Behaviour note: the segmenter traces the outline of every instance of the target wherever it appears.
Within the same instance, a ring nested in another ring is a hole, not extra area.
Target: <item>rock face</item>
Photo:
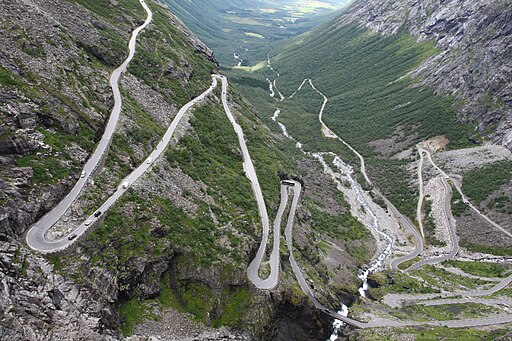
[[[53,267],[45,259],[33,255],[15,242],[0,241],[0,281],[1,285],[0,304],[0,339],[5,340],[99,340],[114,340],[113,332],[104,329],[101,321],[107,321],[113,317],[112,311],[104,308],[103,298],[92,296],[90,291],[78,286],[72,282],[55,273]],[[1,326],[10,326],[5,329]]]
[[[108,85],[108,73],[106,69],[95,66],[92,59],[83,53],[83,46],[95,46],[99,50],[106,50],[113,41],[102,37],[99,30],[90,26],[93,19],[91,13],[83,8],[64,1],[29,1],[0,2],[0,10],[2,14],[0,43],[3,47],[0,56],[0,67],[3,77],[0,87],[0,155],[2,166],[0,170],[0,186],[6,203],[0,206],[0,231],[14,237],[22,235],[28,226],[54,206],[65,194],[75,178],[78,168],[62,164],[70,172],[43,183],[34,178],[51,168],[60,165],[60,161],[48,167],[39,167],[35,173],[32,169],[35,164],[42,165],[50,159],[70,156],[72,162],[83,162],[73,155],[91,152],[75,144],[78,152],[62,154],[63,150],[57,150],[45,143],[51,133],[75,136],[83,132],[82,123],[93,130],[101,130],[101,116],[107,113],[105,103],[109,103],[111,94]],[[112,65],[120,63],[125,51],[104,53]],[[102,21],[100,26],[113,30],[125,37],[129,35]],[[87,98],[83,94],[92,91],[96,94]],[[20,155],[28,162],[21,167]]]
[[[450,0],[446,1],[434,0],[382,0],[357,1],[340,19],[340,24],[356,21],[375,32],[387,35],[395,33],[404,27],[419,40],[433,39],[442,52],[428,60],[410,74],[419,78],[421,83],[435,86],[439,94],[448,94],[459,100],[460,105],[457,111],[461,114],[461,119],[477,124],[477,133],[512,150],[512,4],[506,0]]]

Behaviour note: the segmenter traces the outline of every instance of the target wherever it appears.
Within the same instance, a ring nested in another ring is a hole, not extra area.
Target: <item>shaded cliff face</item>
[[[345,24],[354,21],[376,32],[386,35],[394,34],[404,27],[419,40],[435,40],[438,48],[443,51],[425,62],[410,75],[421,78],[421,83],[432,85],[436,88],[438,93],[451,95],[459,100],[459,108],[460,118],[478,125],[475,136],[501,144],[512,149],[512,4],[505,0],[494,1],[486,0],[451,0],[447,1],[431,0],[382,0],[357,1],[339,20],[338,24]]]

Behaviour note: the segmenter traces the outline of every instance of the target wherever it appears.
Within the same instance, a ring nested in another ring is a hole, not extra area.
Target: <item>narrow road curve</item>
[[[366,171],[366,165],[364,157],[348,143],[336,135],[323,121],[323,114],[329,99],[320,91],[316,87],[311,78],[306,78],[300,85],[287,99],[293,98],[303,87],[308,82],[312,89],[324,98],[318,117],[319,121],[321,125],[321,129],[325,137],[337,139],[353,152],[360,159],[360,170],[367,184],[372,187],[374,192],[384,200],[390,214],[396,221],[413,235],[414,241],[414,250],[408,254],[396,259],[392,260],[389,265],[391,270],[398,270],[398,266],[403,263],[413,259],[420,255],[424,247],[424,241],[418,230],[412,222],[406,216],[402,215],[394,205],[374,187]],[[272,82],[268,80],[271,85],[271,97],[273,93],[273,90],[276,86],[276,82],[280,75],[272,66],[271,62],[270,53],[267,56],[267,67],[271,69],[278,77]],[[281,123],[276,121],[280,111],[278,107],[272,119],[278,123],[286,137],[290,137],[287,132],[285,126]],[[285,99],[281,94],[281,102]]]
[[[332,180],[337,184],[338,189],[342,187],[336,174],[325,161],[323,155],[330,154],[335,157],[333,162],[338,169],[340,173],[345,175],[350,183],[353,191],[357,198],[359,205],[363,206],[371,223],[367,228],[378,235],[380,240],[384,245],[382,251],[372,261],[366,269],[360,273],[359,278],[364,282],[360,292],[364,295],[364,291],[367,286],[367,279],[370,274],[381,268],[384,263],[392,254],[393,243],[393,239],[382,230],[377,217],[365,198],[364,192],[360,184],[355,181],[351,175],[346,172],[341,158],[337,155],[333,153],[315,153],[305,152],[302,147],[302,143],[290,136],[287,132],[286,126],[277,120],[281,111],[277,107],[271,119],[277,123],[285,136],[296,142],[296,146],[305,154],[311,156],[319,161],[324,168],[324,171],[331,175]],[[315,88],[311,79],[304,79],[296,91],[291,94],[288,99],[293,98],[303,87],[308,82],[314,91],[320,94],[324,99],[319,115],[321,116],[327,102],[327,98]]]
[[[469,319],[438,321],[401,321],[384,318],[376,318],[368,322],[361,322],[348,317],[326,307],[316,299],[301,271],[297,263],[293,254],[293,231],[294,219],[302,188],[300,183],[292,180],[286,180],[281,184],[287,186],[292,186],[293,190],[293,200],[289,212],[285,233],[286,242],[289,253],[289,258],[292,269],[302,290],[312,302],[315,307],[334,318],[356,327],[361,328],[395,327],[416,326],[426,325],[433,326],[445,326],[451,328],[455,328],[474,327],[507,323],[512,323],[512,315],[502,315],[486,318]],[[506,284],[505,280],[493,288],[496,289]],[[285,200],[288,200],[286,194]],[[280,199],[283,200],[283,195]]]
[[[217,78],[212,75],[212,84],[207,90],[197,97],[183,106],[176,115],[163,137],[145,161],[141,164],[126,177],[122,181],[115,192],[95,211],[103,214],[115,204],[115,203],[130,187],[134,183],[149,170],[155,160],[163,154],[181,120],[187,111],[193,106],[201,101],[214,90],[217,85]],[[77,235],[71,241],[68,236],[59,240],[53,241],[47,241],[44,236],[47,229],[38,229],[32,228],[27,235],[26,241],[30,248],[43,253],[51,253],[63,250],[67,248],[88,231],[101,217],[95,217],[93,214],[87,218],[86,222],[82,223],[77,229],[70,233],[70,235]],[[128,186],[123,185],[128,183]]]
[[[328,308],[321,304],[315,297],[303,276],[293,254],[293,248],[292,235],[295,212],[301,190],[300,183],[293,181],[285,181],[282,185],[292,185],[294,190],[294,198],[290,210],[285,235],[287,246],[290,254],[289,258],[293,271],[302,290],[311,300],[316,308],[338,320],[359,328],[415,326],[425,325],[436,326],[444,326],[452,328],[474,327],[512,322],[512,315],[504,315],[488,318],[468,319],[444,321],[400,321],[383,318],[377,318],[367,323],[357,321]],[[424,248],[422,236],[411,221],[400,213],[380,192],[373,190],[384,199],[390,212],[401,225],[409,228],[415,238],[415,249],[412,253],[392,261],[389,266],[393,270],[397,270],[399,265],[418,256]],[[328,100],[314,85],[311,79],[305,79],[294,93],[287,98],[293,98],[297,92],[301,90],[304,85],[308,80],[312,88],[324,98],[319,118],[324,136],[337,139],[343,143],[358,156],[361,162],[361,172],[368,184],[372,186],[371,181],[367,175],[364,158],[356,150],[330,130],[324,122],[322,116]],[[451,217],[450,201],[451,197],[451,188],[444,178],[443,181],[445,189],[445,216],[451,227],[449,231],[452,242],[452,250],[445,258],[454,258],[458,250],[458,241]],[[512,276],[503,280],[492,288],[488,290],[473,293],[467,292],[462,294],[480,296],[491,295],[507,286],[512,280]],[[280,113],[279,107],[273,115],[272,120],[276,121]],[[278,74],[271,66],[269,56],[267,65]],[[283,134],[287,135],[286,130],[282,125]],[[427,150],[428,155],[433,165],[438,168],[432,161],[430,155]],[[423,153],[419,152],[421,159],[423,164]],[[285,197],[281,196],[281,201]]]
[[[323,114],[329,99],[316,88],[311,79],[309,79],[310,86],[324,99],[322,105],[318,118],[321,125],[322,132],[326,138],[336,139],[342,143],[358,157],[360,161],[360,171],[368,185],[372,188],[376,195],[381,197],[384,201],[387,207],[389,212],[399,224],[411,232],[414,238],[414,250],[410,253],[400,258],[394,260],[390,262],[390,266],[391,270],[397,270],[400,264],[415,258],[423,251],[424,245],[423,239],[415,226],[408,218],[401,214],[397,208],[381,193],[374,186],[366,171],[366,163],[364,158],[360,153],[344,140],[342,139],[327,126],[323,120]]]
[[[512,306],[512,299],[506,298],[495,299],[475,298],[462,298],[458,299],[455,298],[451,299],[441,299],[422,301],[416,303],[425,306],[432,306],[452,304],[460,304],[471,303],[489,305],[508,305]]]
[[[382,302],[388,306],[397,308],[402,306],[403,302],[414,302],[419,303],[422,301],[443,298],[441,299],[455,298],[460,296],[463,298],[473,298],[491,296],[504,289],[512,283],[512,275],[510,275],[489,289],[472,291],[456,291],[449,293],[420,294],[388,294],[383,298]]]
[[[511,233],[492,220],[481,212],[478,208],[474,206],[464,194],[461,189],[456,179],[454,179],[444,172],[433,160],[430,150],[424,149],[431,163],[445,178],[450,180],[453,182],[456,189],[462,197],[464,203],[468,205],[472,209],[481,217],[488,222],[497,229],[502,232],[508,236],[512,238],[512,233]]]
[[[139,0],[147,15],[145,22],[134,30],[128,45],[129,49],[129,54],[124,63],[112,72],[110,79],[110,85],[112,89],[114,98],[114,106],[112,110],[104,133],[97,147],[83,168],[83,175],[71,190],[61,202],[31,227],[26,236],[26,242],[32,248],[39,251],[46,252],[52,251],[52,247],[45,243],[43,236],[61,217],[68,209],[77,198],[90,176],[96,168],[107,152],[119,119],[122,106],[122,99],[119,88],[119,81],[121,76],[126,70],[135,53],[137,37],[140,32],[151,23],[153,14],[144,0]],[[66,237],[62,240],[58,241],[59,249],[64,248],[68,245]]]
[[[422,170],[423,170],[424,158],[424,153],[422,148],[418,147],[418,151],[420,158],[417,173],[419,185],[419,198],[418,200],[416,218],[418,222],[419,228],[423,239],[425,239],[424,229],[423,224],[423,215],[422,213],[424,197],[424,186]]]
[[[228,82],[226,77],[222,75],[214,75],[222,81],[222,101],[224,110],[238,137],[239,143],[243,156],[243,166],[246,177],[250,180],[253,192],[257,202],[260,217],[263,230],[261,243],[257,252],[256,256],[250,264],[247,270],[247,274],[250,281],[259,289],[272,289],[278,284],[279,265],[280,221],[279,212],[283,213],[285,208],[280,206],[278,216],[274,225],[273,247],[270,259],[271,274],[266,280],[259,278],[259,268],[265,254],[270,230],[268,214],[266,206],[255,168],[251,159],[242,128],[236,121],[229,107],[227,99],[228,86]]]

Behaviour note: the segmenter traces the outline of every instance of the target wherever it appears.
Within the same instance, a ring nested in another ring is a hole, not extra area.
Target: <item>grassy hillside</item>
[[[416,201],[416,189],[408,183],[412,181],[405,168],[410,159],[400,160],[391,157],[427,138],[438,135],[445,135],[450,141],[448,148],[457,148],[469,145],[466,126],[459,124],[452,108],[454,102],[449,98],[436,96],[431,89],[418,85],[418,81],[406,75],[423,61],[439,52],[430,40],[419,43],[404,30],[390,36],[381,36],[354,25],[336,27],[336,21],[300,36],[278,49],[272,61],[273,66],[281,75],[276,84],[286,97],[294,92],[305,78],[311,78],[317,88],[329,98],[324,114],[324,120],[331,129],[361,152],[368,159],[370,175],[387,196],[405,213],[413,218]],[[287,126],[291,134],[306,143],[305,147],[311,150],[334,150],[349,161],[355,161],[354,157],[347,152],[339,142],[325,140],[320,134],[317,116],[323,99],[308,86],[291,99],[277,104],[282,110],[281,119]],[[234,79],[254,97],[259,94],[257,101],[263,101],[263,82],[266,77],[275,77],[266,67],[251,72],[231,71]],[[382,151],[380,146],[384,144],[390,145],[389,151]],[[257,79],[260,83],[248,82],[247,78]],[[258,83],[257,91],[250,91]]]
[[[465,130],[454,124],[456,120],[449,98],[436,97],[429,89],[415,85],[416,80],[407,77],[407,73],[419,65],[422,61],[438,52],[432,42],[417,43],[414,38],[403,32],[386,37],[372,33],[355,25],[349,25],[335,29],[325,27],[312,33],[290,45],[277,55],[273,63],[282,75],[277,84],[287,93],[291,93],[304,78],[312,78],[317,86],[330,100],[325,112],[325,120],[328,125],[350,142],[367,154],[374,152],[368,143],[378,139],[390,137],[398,127],[402,127],[409,135],[418,134],[416,140],[437,134],[442,134],[448,137],[453,148],[466,144]]]

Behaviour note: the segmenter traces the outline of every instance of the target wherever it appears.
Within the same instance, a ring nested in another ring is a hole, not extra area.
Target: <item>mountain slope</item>
[[[270,59],[254,66],[226,71],[250,100],[265,111],[269,128],[296,141],[299,148],[306,152],[324,154],[333,152],[354,167],[355,177],[382,207],[386,206],[379,196],[381,192],[413,222],[411,230],[423,226],[419,253],[398,268],[406,269],[412,264],[429,262],[436,265],[403,272],[383,270],[370,276],[370,300],[362,299],[349,308],[349,316],[364,320],[387,313],[400,318],[425,317],[430,321],[455,317],[451,312],[458,309],[471,309],[471,304],[446,304],[430,310],[414,300],[422,294],[454,289],[456,280],[465,287],[469,276],[454,277],[446,268],[447,264],[441,261],[454,257],[484,267],[496,262],[508,263],[511,250],[511,199],[512,173],[508,172],[512,158],[506,139],[510,107],[507,103],[510,84],[509,4],[504,2],[445,1],[441,2],[391,1],[385,3],[358,1],[337,19],[284,43],[273,51]],[[417,329],[388,328],[389,339],[398,339],[404,335],[437,339],[439,329],[422,327]],[[405,292],[409,302],[403,306],[403,314],[390,311],[388,303]],[[357,331],[349,334],[356,339],[382,339],[381,330]],[[370,182],[359,172],[361,160],[342,140],[346,141],[364,157]],[[399,219],[401,228],[390,233],[394,237],[403,236],[409,231],[404,219]],[[402,257],[402,242],[394,240],[392,257]],[[459,330],[446,333],[454,338],[464,338],[465,332]],[[453,196],[449,184],[443,184],[442,179],[452,178]],[[471,197],[465,198],[454,190],[459,187]],[[339,167],[340,173],[351,173],[351,168]],[[326,158],[326,162],[336,166],[340,161]],[[425,149],[429,150],[429,160],[423,162]],[[496,336],[506,333],[509,326],[504,326]],[[429,288],[413,282],[420,278]],[[496,294],[506,299],[508,290]],[[394,215],[394,210],[388,207],[387,214]],[[484,337],[488,332],[474,331]],[[506,232],[498,232],[497,224]]]
[[[477,125],[477,132],[486,138],[512,149],[512,101],[510,97],[512,90],[512,4],[507,0],[494,1],[482,0],[476,1],[453,0],[444,2],[436,1],[357,1],[337,23],[337,25],[355,22],[374,31],[386,35],[396,33],[403,26],[418,40],[433,40],[442,52],[426,61],[411,74],[421,79],[420,84],[434,85],[437,93],[452,95],[462,103],[458,112],[462,113],[464,119]]]
[[[245,1],[229,2],[213,0],[199,1],[187,1],[165,0],[176,15],[215,52],[218,59],[224,65],[251,65],[264,57],[275,43],[302,33],[323,22],[333,17],[336,9],[346,4],[346,0],[329,0],[309,2],[300,0],[294,1]]]
[[[376,183],[402,211],[413,217],[416,193],[413,174],[409,172],[413,146],[417,143],[439,135],[448,138],[448,149],[466,147],[492,140],[506,146],[509,132],[510,107],[507,103],[510,84],[509,66],[510,62],[509,4],[502,2],[482,2],[478,4],[454,1],[438,6],[400,1],[381,6],[375,3],[361,1],[353,4],[337,19],[290,41],[273,52],[272,65],[279,73],[276,85],[286,96],[292,94],[305,78],[311,78],[319,89],[329,98],[323,118],[328,125],[370,159],[369,168]],[[318,131],[319,122],[309,128],[297,124],[293,125],[303,133],[296,136],[302,141],[311,141],[312,131]],[[244,76],[275,79],[276,75],[267,68],[255,67],[251,73]],[[312,113],[317,112],[319,104],[310,99],[300,107]],[[292,130],[293,110],[284,110],[281,117]],[[348,153],[344,156],[348,159],[352,156]]]

